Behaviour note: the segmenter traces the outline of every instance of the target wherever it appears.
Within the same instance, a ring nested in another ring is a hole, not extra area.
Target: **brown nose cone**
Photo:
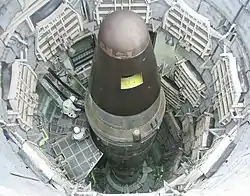
[[[100,46],[104,51],[108,55],[115,58],[120,59],[132,58],[142,53],[146,48],[150,40],[149,34],[145,23],[140,16],[133,12],[126,10],[121,11],[113,12],[104,19],[100,27],[99,36],[99,42]]]

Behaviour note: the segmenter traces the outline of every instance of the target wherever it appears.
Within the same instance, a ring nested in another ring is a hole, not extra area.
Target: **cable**
[[[51,68],[48,68],[48,70],[54,78],[58,81],[67,89],[72,93],[79,98],[84,99],[84,96],[81,95],[73,89],[68,85],[61,80]]]
[[[61,97],[65,100],[69,98],[65,95],[65,94],[61,92],[59,88],[46,76],[44,76],[44,78],[57,92],[60,96]],[[84,109],[85,108],[81,105],[74,103],[73,104],[78,108]]]
[[[35,181],[39,181],[39,180],[34,178],[25,176],[18,174],[17,174],[10,172],[11,175],[22,178],[31,180]]]
[[[67,98],[67,96],[61,92],[57,86],[46,76],[44,76],[44,79],[56,90],[58,94],[66,100]]]

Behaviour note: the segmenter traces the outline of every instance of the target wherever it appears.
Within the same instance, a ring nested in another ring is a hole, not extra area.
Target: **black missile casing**
[[[97,105],[110,114],[122,116],[129,116],[137,114],[145,110],[151,106],[159,95],[160,87],[160,80],[157,72],[157,68],[155,56],[153,52],[153,47],[150,38],[149,33],[143,20],[134,13],[126,11],[125,11],[111,13],[101,24],[98,39],[98,43],[93,62],[89,85],[91,96]],[[138,86],[131,84],[132,88],[121,89],[121,82],[124,80],[133,83],[137,83]],[[140,77],[142,80],[141,85],[140,82]]]
[[[93,131],[92,137],[97,146],[105,155],[113,173],[120,182],[125,183],[131,183],[136,180],[140,169],[151,147],[164,115],[166,102],[164,92],[160,84],[160,77],[157,71],[157,64],[148,30],[146,25],[142,18],[133,12],[126,10],[116,11],[107,16],[101,23],[89,81],[89,91],[86,97],[85,106],[85,111],[90,125]]]

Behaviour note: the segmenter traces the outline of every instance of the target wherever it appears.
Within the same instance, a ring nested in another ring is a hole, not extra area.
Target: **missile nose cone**
[[[160,91],[160,79],[157,70],[157,65],[147,26],[140,16],[133,12],[129,11],[116,11],[105,18],[100,27],[97,47],[94,56],[89,83],[90,93],[95,103],[105,111],[111,114],[119,116],[129,116],[138,114],[149,108],[155,101],[159,95]]]
[[[140,16],[135,13],[131,11],[125,10],[121,10],[123,11],[114,12],[107,16],[103,21],[100,27],[99,36],[99,42],[100,46],[105,53],[114,58],[121,59],[132,58],[142,53],[146,48],[150,40],[149,34],[145,23]]]

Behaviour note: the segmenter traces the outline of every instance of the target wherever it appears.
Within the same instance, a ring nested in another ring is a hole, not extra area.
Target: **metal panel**
[[[188,51],[192,51],[191,50],[202,58],[209,55],[211,51],[211,47],[210,24],[209,20],[192,9],[182,0],[179,0],[171,6],[171,7],[165,14],[163,21],[163,29],[165,29],[172,35],[179,40],[179,44],[183,47]]]
[[[30,66],[24,62],[20,60],[17,60],[13,63],[12,68],[12,74],[11,79],[10,90],[8,95],[8,99],[10,104],[13,111],[14,112],[9,112],[9,118],[15,120],[13,119],[17,118],[21,128],[27,131],[31,128],[32,128],[33,114],[38,104],[38,95],[34,92],[36,92],[37,76]]]
[[[82,23],[78,14],[69,4],[63,3],[50,15],[41,21],[37,23],[36,29],[37,29],[36,52],[38,56],[42,58],[43,61],[50,61],[55,64],[58,60],[54,55],[60,50],[65,50],[69,48],[73,43],[74,38],[79,35],[82,29]]]
[[[174,80],[176,84],[180,89],[180,93],[182,94],[184,98],[188,100],[193,107],[198,107],[201,103],[201,97],[205,98],[205,91],[206,87],[203,81],[200,80],[199,73],[195,70],[193,70],[191,63],[186,61],[187,60],[184,60],[177,62],[176,65],[174,72]],[[186,64],[189,63],[188,65]]]
[[[168,104],[172,106],[173,108],[177,110],[181,108],[181,103],[182,101],[180,97],[180,92],[178,88],[179,87],[175,87],[166,76],[163,76],[161,80],[161,86],[162,86],[164,90],[167,103]]]
[[[228,53],[224,52],[226,53],[221,54],[221,59],[216,62],[215,66],[211,70],[213,81],[215,93],[214,102],[214,108],[218,110],[219,119],[219,123],[223,125],[227,124],[234,118],[236,119],[242,117],[241,112],[244,106],[240,99],[243,93],[244,93],[241,85],[239,77],[237,68],[236,59],[232,53]]]
[[[106,16],[115,11],[120,10],[130,10],[136,13],[142,17],[145,21],[147,23],[148,23],[152,16],[152,11],[149,4],[150,2],[150,0],[112,0],[114,1],[108,0],[95,0],[96,7],[94,13],[95,19],[99,25]]]
[[[64,165],[65,171],[66,169],[67,174],[70,179],[73,179],[78,181],[86,177],[91,171],[97,163],[102,156],[103,155],[101,151],[99,151],[93,142],[91,138],[88,138],[81,142],[75,141],[71,139],[71,135],[69,135],[59,140],[55,143],[54,143],[52,148],[57,156],[62,155],[63,155],[65,164]]]

